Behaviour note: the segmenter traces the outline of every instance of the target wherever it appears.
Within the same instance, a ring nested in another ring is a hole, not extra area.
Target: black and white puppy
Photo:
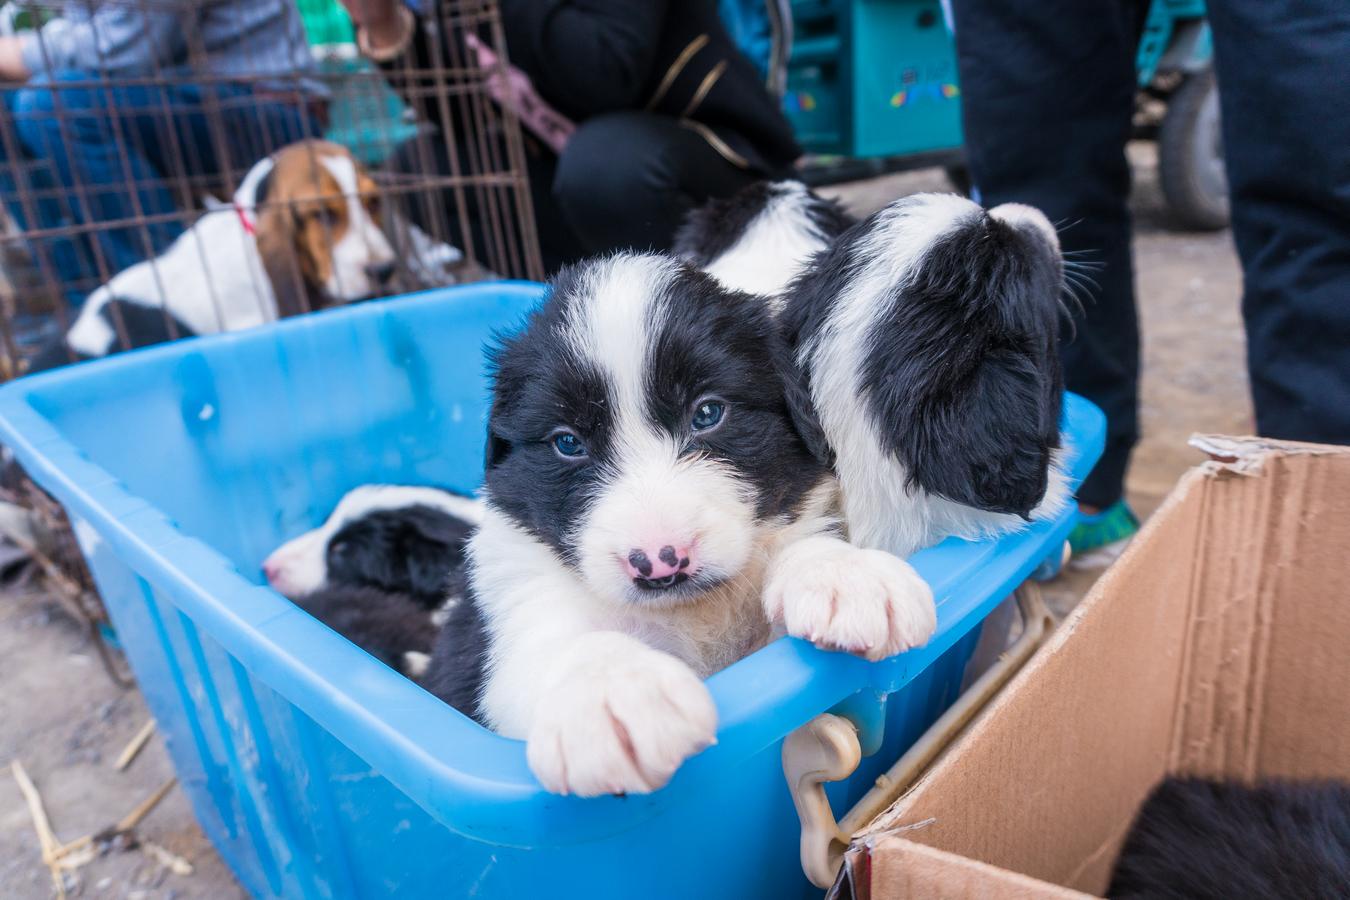
[[[855,221],[837,202],[821,197],[798,181],[760,182],[751,185],[729,198],[716,198],[690,212],[676,236],[673,253],[715,277],[727,288],[769,297],[776,305],[788,283],[801,272],[813,256],[826,248]]]
[[[347,493],[322,525],[283,544],[264,561],[263,569],[270,586],[291,600],[335,584],[376,588],[408,595],[425,608],[436,609],[447,601],[447,574],[462,569],[466,539],[482,519],[482,503],[438,488],[366,484]]]
[[[371,654],[413,678],[424,674],[435,634],[465,593],[464,552],[468,537],[482,517],[479,502],[436,488],[369,485],[348,492],[322,526],[295,538],[271,554],[262,566],[269,582],[276,590]]]
[[[1323,900],[1350,897],[1350,785],[1337,782],[1269,782],[1252,786],[1192,778],[1169,778],[1156,788],[1142,808],[1126,840],[1113,875],[1108,896],[1128,900],[1222,900],[1241,897],[1264,898],[1296,897]]]
[[[469,541],[471,602],[453,613],[434,651],[426,687],[505,736],[526,739],[529,764],[548,791],[586,795],[648,792],[663,785],[683,760],[713,742],[717,716],[703,678],[765,644],[779,630],[878,660],[925,642],[936,625],[931,590],[904,561],[888,553],[852,547],[841,536],[834,475],[803,435],[815,430],[789,349],[764,298],[728,290],[711,277],[666,256],[623,254],[580,264],[558,275],[546,304],[496,353],[483,524]],[[487,651],[474,654],[462,636],[481,629]]]
[[[787,288],[783,322],[833,456],[851,542],[859,546],[883,549],[903,557],[952,535],[973,540],[1019,529],[1031,520],[1059,515],[1069,499],[1068,482],[1059,461],[1059,430],[1063,384],[1057,348],[1064,275],[1057,234],[1042,212],[1011,203],[987,210],[957,195],[921,194],[900,199],[847,231]]]
[[[987,211],[959,197],[921,195],[903,200],[848,230],[783,292],[784,311],[665,257],[629,254],[584,263],[560,276],[543,308],[498,353],[489,432],[485,522],[470,543],[470,599],[437,643],[427,687],[506,736],[526,738],[530,766],[547,790],[583,794],[646,792],[663,785],[681,761],[713,740],[715,713],[702,679],[782,632],[877,660],[925,642],[936,626],[931,591],[902,557],[951,534],[975,537],[1016,528],[1063,505],[1068,491],[1055,463],[1060,385],[1054,338],[1063,284],[1055,232],[1038,212],[1020,206]],[[458,636],[482,633],[486,651],[477,653]]]

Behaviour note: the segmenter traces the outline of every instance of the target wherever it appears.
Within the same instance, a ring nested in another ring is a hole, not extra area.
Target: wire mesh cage
[[[0,5],[0,379],[165,340],[264,324],[274,319],[370,298],[491,277],[541,278],[543,274],[526,178],[519,124],[492,88],[505,78],[506,57],[497,5],[489,0],[430,0],[402,14],[409,30],[402,50],[371,60],[358,48],[358,33],[340,0],[50,0]],[[0,519],[26,513],[20,527],[0,529],[30,554],[49,591],[93,630],[105,624],[101,607],[60,508],[8,464],[0,475]]]
[[[427,3],[421,15],[409,15],[407,50],[372,62],[357,49],[357,33],[339,0],[103,0],[7,4],[0,13],[0,188],[4,209],[0,249],[0,351],[4,376],[190,334],[236,329],[319,308],[458,281],[497,276],[539,278],[542,274],[525,176],[519,127],[510,108],[494,101],[490,85],[506,71],[497,4],[472,0]]]

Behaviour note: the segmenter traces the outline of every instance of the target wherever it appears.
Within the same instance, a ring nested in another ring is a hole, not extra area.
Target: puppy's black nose
[[[393,277],[396,267],[394,262],[375,263],[365,266],[366,275],[374,282],[381,285],[385,284]]]

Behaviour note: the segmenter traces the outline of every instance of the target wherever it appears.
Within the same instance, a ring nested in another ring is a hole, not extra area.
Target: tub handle
[[[878,777],[876,784],[841,820],[836,821],[823,785],[850,777],[862,760],[857,726],[846,718],[830,713],[821,714],[787,736],[782,751],[784,773],[801,823],[800,855],[803,871],[815,886],[827,890],[834,882],[852,836],[895,802],[1027,661],[1054,627],[1056,619],[1044,604],[1038,585],[1028,580],[1014,592],[1024,621],[1023,634],[924,734],[888,771]]]

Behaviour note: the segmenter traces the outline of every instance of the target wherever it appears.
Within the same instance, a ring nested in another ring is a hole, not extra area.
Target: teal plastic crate
[[[958,149],[962,143],[960,95],[954,46],[939,0],[801,0],[793,3],[794,41],[783,104],[800,142],[808,152],[853,157],[885,157]]]

